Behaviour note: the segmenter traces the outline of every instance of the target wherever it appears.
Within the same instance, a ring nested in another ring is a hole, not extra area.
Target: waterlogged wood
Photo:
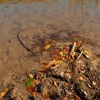
[[[26,50],[31,52],[34,53],[34,51],[26,45],[25,44],[22,40],[20,36],[20,33],[18,33],[17,36],[18,39],[21,44]]]

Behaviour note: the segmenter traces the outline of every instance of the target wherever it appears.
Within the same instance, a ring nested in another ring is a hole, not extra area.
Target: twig
[[[21,39],[19,34],[18,32],[17,37],[23,47],[27,50],[33,53],[34,53],[34,51],[26,46]]]
[[[89,57],[86,53],[84,53],[82,49],[84,47],[80,47],[79,49],[81,53],[82,51],[82,53],[86,58],[90,58]]]
[[[82,53],[88,60],[89,56],[83,52]]]
[[[76,46],[76,42],[75,41],[71,50],[71,52],[74,52]]]
[[[76,61],[78,61],[82,55],[83,53],[82,51],[77,58]]]
[[[76,42],[74,42],[73,46],[70,53],[70,56],[74,59],[75,52],[74,51],[76,46]]]
[[[82,47],[79,49],[81,52],[77,58],[76,61],[79,60],[82,55],[82,54],[87,58],[89,58],[89,56],[82,51]]]
[[[51,68],[52,69],[53,69],[59,66],[60,64],[57,65]]]

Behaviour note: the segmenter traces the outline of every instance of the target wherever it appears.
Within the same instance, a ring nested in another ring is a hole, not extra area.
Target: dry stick
[[[81,52],[77,58],[76,61],[78,61],[82,55],[82,54],[87,58],[89,58],[89,56],[84,53],[84,52],[80,50]]]
[[[73,46],[70,53],[70,55],[74,60],[74,56],[75,52],[74,51],[76,46],[76,42],[74,42]]]
[[[71,53],[74,52],[76,46],[76,42],[75,41],[71,50]]]
[[[89,58],[89,56],[83,52],[81,53],[87,58]]]
[[[81,52],[77,58],[76,61],[78,61],[82,55],[83,54],[82,50]]]
[[[34,52],[34,51],[26,46],[22,41],[18,32],[17,37],[18,39],[22,45],[25,49],[32,52],[33,54]]]
[[[59,66],[61,64],[59,64],[53,67],[50,68],[53,69]]]

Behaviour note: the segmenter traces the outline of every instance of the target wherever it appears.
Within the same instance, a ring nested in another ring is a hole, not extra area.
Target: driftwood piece
[[[84,47],[80,47],[79,51],[80,49],[80,53],[81,51],[83,55],[88,59],[90,57],[85,53],[84,53],[82,49]]]
[[[76,42],[75,41],[71,50],[71,52],[74,52],[76,46]]]
[[[77,58],[76,61],[78,61],[82,55],[83,52],[81,52]]]
[[[18,39],[21,44],[26,50],[31,52],[34,53],[34,51],[30,48],[26,46],[28,45],[24,45],[26,44],[21,40],[20,33],[18,33],[17,36]]]
[[[89,56],[82,51],[82,47],[79,49],[81,53],[79,55],[76,60],[77,62],[79,60],[82,55],[84,55],[88,60]]]
[[[73,60],[75,55],[75,51],[74,51],[76,46],[76,42],[75,41],[71,50],[70,55],[72,58]]]

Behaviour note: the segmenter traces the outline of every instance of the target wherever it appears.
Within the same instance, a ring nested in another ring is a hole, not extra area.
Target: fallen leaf
[[[97,84],[94,80],[92,83],[95,87]]]
[[[34,78],[34,74],[31,72],[29,72],[28,75],[30,78]]]
[[[28,77],[26,81],[26,87],[29,87],[33,85],[34,79],[29,77]]]
[[[4,91],[3,90],[0,94],[1,97],[4,97],[7,93],[9,90],[8,88],[5,88]]]
[[[42,96],[44,99],[48,99],[49,98],[49,94],[47,93]]]
[[[59,82],[56,82],[55,80],[54,85],[54,86],[58,87],[59,86]]]
[[[46,51],[52,46],[50,44],[49,44],[45,46],[44,48]]]
[[[76,96],[76,100],[81,100],[81,98],[79,96],[75,95]]]
[[[58,55],[59,54],[59,50],[55,50],[54,53],[54,54]]]
[[[35,90],[33,86],[31,86],[26,89],[26,90],[31,93]]]
[[[47,65],[51,66],[55,64],[56,62],[57,61],[53,60]]]
[[[76,37],[78,35],[76,34],[72,34],[72,37]]]
[[[84,36],[82,34],[78,34],[76,35],[82,38]]]
[[[76,42],[77,46],[81,46],[82,44],[82,42],[80,41],[78,41]]]
[[[41,64],[43,64],[43,65],[47,66],[49,64],[45,62]]]
[[[47,40],[44,44],[45,47],[49,42]]]
[[[63,61],[59,59],[56,61],[56,65],[61,64],[62,64]]]
[[[73,71],[71,69],[67,69],[67,73],[69,73]]]
[[[65,84],[66,88],[67,87],[71,84],[67,82]]]
[[[89,50],[87,50],[82,51],[86,54],[90,53],[87,51]]]
[[[62,56],[64,56],[64,53],[62,52],[58,53]]]
[[[57,57],[53,57],[53,61],[54,59],[55,61],[59,59]]]
[[[39,93],[35,91],[31,93],[33,94],[32,95],[35,97],[39,95]]]
[[[82,81],[84,80],[82,76],[78,76],[78,78],[81,82]]]

